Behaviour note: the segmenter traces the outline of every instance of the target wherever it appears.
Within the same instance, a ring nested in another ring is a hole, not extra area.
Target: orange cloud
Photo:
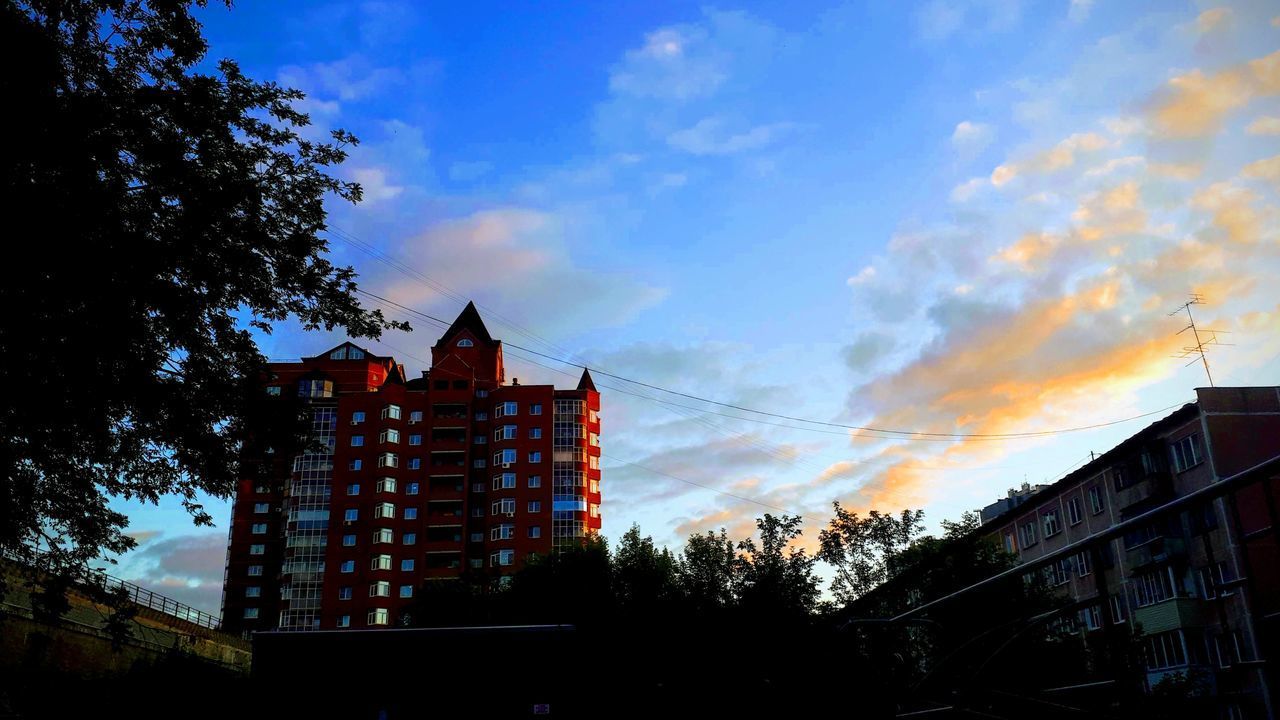
[[[1158,135],[1171,138],[1201,137],[1216,132],[1227,115],[1249,103],[1252,99],[1280,93],[1280,50],[1269,55],[1207,76],[1197,69],[1170,79],[1165,90],[1165,96],[1155,107],[1151,115],[1152,123]]]
[[[1034,269],[1034,263],[1050,255],[1058,242],[1058,237],[1045,233],[1026,233],[1017,242],[1000,250],[993,258],[1015,265],[1025,272],[1030,272]]]

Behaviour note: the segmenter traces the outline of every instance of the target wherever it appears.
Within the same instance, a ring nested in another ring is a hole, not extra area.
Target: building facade
[[[1121,537],[1052,562],[1044,571],[1049,583],[1080,609],[1067,623],[1087,639],[1111,625],[1126,625],[1138,644],[1148,690],[1173,673],[1194,675],[1222,700],[1223,718],[1273,718],[1273,672],[1262,659],[1276,652],[1276,623],[1280,615],[1280,566],[1275,533],[1277,481],[1273,476],[1185,510],[1143,521]],[[1022,562],[1037,560],[1191,493],[1280,456],[1280,387],[1197,389],[1197,402],[1185,405],[1059,481],[1022,500],[1018,506],[986,521],[981,530]]]
[[[479,572],[503,578],[517,571],[530,555],[551,553],[559,545],[578,543],[601,527],[600,397],[586,369],[574,390],[506,382],[501,342],[491,337],[473,303],[468,305],[432,349],[432,365],[420,378],[406,379],[403,366],[348,342],[301,362],[271,363],[268,393],[294,394],[306,405],[312,442],[297,458],[275,458],[270,480],[241,480],[233,507],[224,583],[223,628],[232,631],[394,627],[425,582]]]

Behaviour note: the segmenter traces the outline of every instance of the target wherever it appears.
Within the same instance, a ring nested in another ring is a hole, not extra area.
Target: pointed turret
[[[597,391],[588,368],[584,367],[580,380],[577,387],[577,390],[582,390]]]
[[[487,345],[493,346],[498,344],[490,335],[474,303],[469,301],[446,332],[440,338],[438,345],[443,346],[459,333],[463,331],[469,331],[476,340]]]

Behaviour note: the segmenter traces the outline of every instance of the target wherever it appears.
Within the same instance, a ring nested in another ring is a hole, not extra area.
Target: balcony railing
[[[1136,572],[1153,565],[1167,563],[1172,560],[1186,556],[1186,541],[1179,537],[1156,537],[1126,551],[1126,565],[1130,572]]]

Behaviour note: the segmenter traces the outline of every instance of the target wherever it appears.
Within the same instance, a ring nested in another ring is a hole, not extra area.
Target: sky
[[[1205,369],[1174,357],[1187,340],[1173,311],[1193,292],[1204,294],[1197,321],[1224,334],[1209,358],[1218,385],[1274,385],[1280,378],[1280,10],[1265,3],[969,0],[918,3],[771,3],[698,6],[687,3],[287,3],[246,0],[201,11],[212,59],[234,58],[250,76],[304,90],[309,138],[346,128],[361,139],[338,174],[363,185],[361,204],[329,203],[333,259],[359,270],[361,288],[448,320],[473,298],[495,336],[540,352],[698,397],[829,423],[944,433],[998,434],[1069,428],[1137,417],[1095,430],[995,441],[888,440],[830,426],[756,417],[596,375],[603,401],[604,535],[617,538],[633,523],[674,551],[690,533],[723,527],[743,538],[762,512],[802,514],[810,547],[835,501],[861,511],[924,508],[930,526],[996,500],[1015,485],[1050,481],[1194,397]],[[218,610],[230,504],[208,499],[217,528],[194,528],[176,499],[156,507],[119,502],[141,544],[112,571],[207,610]],[[440,330],[417,320],[414,331],[358,343],[421,371]],[[345,339],[284,324],[258,341],[271,359],[314,355]],[[507,347],[508,378],[572,387],[580,370]]]

